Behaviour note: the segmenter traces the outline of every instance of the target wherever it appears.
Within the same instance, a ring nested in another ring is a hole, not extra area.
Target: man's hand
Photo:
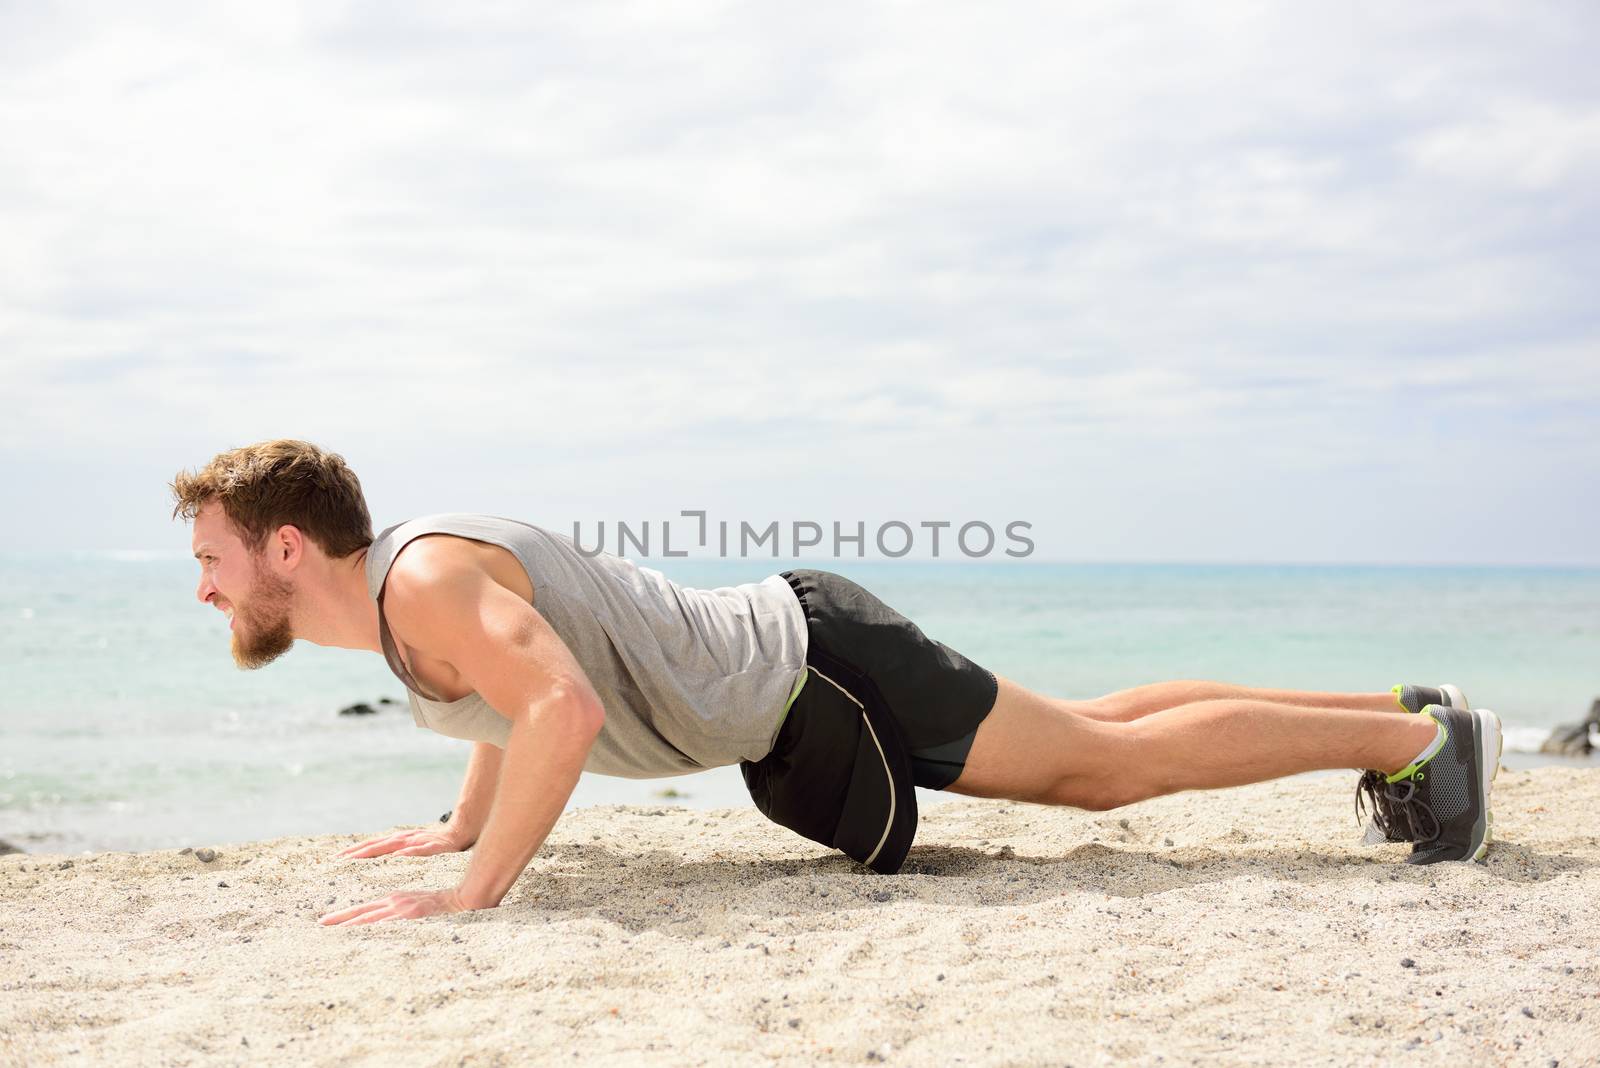
[[[455,889],[445,891],[402,891],[393,893],[381,899],[323,915],[319,919],[319,924],[350,926],[395,919],[416,919],[432,915],[469,911]]]
[[[400,856],[426,856],[442,853],[466,851],[473,843],[465,840],[459,831],[453,831],[447,826],[403,829],[353,845],[339,852],[336,857],[366,858],[389,854]]]

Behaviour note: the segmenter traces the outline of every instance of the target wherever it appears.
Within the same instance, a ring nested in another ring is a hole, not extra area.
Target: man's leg
[[[1077,701],[1058,701],[1062,706],[1092,719],[1107,721],[1129,721],[1157,712],[1202,700],[1245,699],[1311,707],[1357,709],[1388,712],[1403,712],[1392,692],[1374,693],[1339,693],[1258,688],[1211,681],[1182,680],[1149,684],[1113,692],[1099,698]]]
[[[1073,711],[1059,700],[1034,693],[998,675],[999,690],[994,707],[978,728],[962,774],[946,789],[958,793],[1103,810],[1182,790],[1237,786],[1316,769],[1372,768],[1391,773],[1408,765],[1434,738],[1437,726],[1428,718],[1359,708],[1328,708],[1247,698],[1201,699],[1124,722],[1097,720]]]

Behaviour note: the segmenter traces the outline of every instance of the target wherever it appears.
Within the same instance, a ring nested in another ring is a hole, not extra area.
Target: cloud
[[[1444,419],[1408,456],[1448,446],[1509,471],[1560,447],[1575,481],[1600,464],[1589,415],[1600,402],[1600,329],[1588,281],[1596,272],[1600,97],[1585,49],[1596,19],[1579,7],[1532,19],[1496,4],[1294,9],[1239,2],[1177,12],[1168,6],[619,4],[536,12],[502,4],[76,6],[0,13],[0,233],[1,455],[23,456],[44,440],[65,457],[129,446],[172,453],[290,432],[364,443],[443,483],[429,445],[509,466],[515,456],[565,454],[574,486],[629,485],[641,465],[659,484],[681,463],[718,464],[733,500],[764,494],[763,473],[804,462],[842,473],[833,493],[871,498],[869,479],[898,479],[907,499],[937,490],[987,499],[986,474],[1025,454],[1027,486],[1091,462],[1108,466],[1092,495],[1125,524],[1148,527],[1115,486],[1163,479],[1161,441],[1187,448],[1199,482],[1225,471],[1282,487],[1299,472],[1345,500],[1425,421]],[[1413,458],[1396,475],[1411,486],[1439,476],[1436,462]],[[1481,436],[1459,445],[1448,419],[1475,420]]]

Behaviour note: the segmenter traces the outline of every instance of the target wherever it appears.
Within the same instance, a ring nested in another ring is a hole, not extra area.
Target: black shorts
[[[807,677],[780,727],[771,752],[761,761],[740,764],[757,806],[771,818],[809,838],[839,848],[879,871],[898,870],[915,829],[916,809],[913,785],[942,790],[960,776],[978,727],[994,706],[998,685],[993,673],[925,634],[916,625],[849,578],[825,571],[799,569],[781,573],[801,604],[808,630]]]
[[[819,671],[863,701],[869,697],[881,700],[902,731],[911,758],[915,785],[941,791],[960,776],[978,727],[991,710],[998,690],[994,674],[942,643],[927,637],[918,626],[851,579],[826,571],[801,569],[781,573],[801,602],[808,626],[808,679],[788,714],[803,713],[806,697],[823,698],[826,687],[814,687]]]

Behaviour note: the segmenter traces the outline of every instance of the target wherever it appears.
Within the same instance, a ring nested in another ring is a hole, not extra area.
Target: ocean
[[[225,617],[194,600],[198,566],[184,554],[110,553],[0,554],[0,838],[31,852],[169,849],[289,835],[363,833],[435,820],[453,804],[471,745],[416,728],[403,701],[372,716],[340,717],[343,705],[405,695],[379,655],[299,644],[275,665],[249,673],[233,666]],[[1077,699],[1155,680],[1197,678],[1297,689],[1384,691],[1396,682],[1459,682],[1476,705],[1496,709],[1507,726],[1508,749],[1533,750],[1552,727],[1581,720],[1600,691],[1600,569],[1084,564],[972,561],[642,561],[682,585],[707,588],[757,580],[795,564],[846,573],[919,624],[924,631],[997,672],[1043,692]],[[736,766],[668,779],[635,781],[584,774],[570,806],[623,803],[712,807],[751,804]],[[944,796],[919,789],[920,804],[940,803]]]

